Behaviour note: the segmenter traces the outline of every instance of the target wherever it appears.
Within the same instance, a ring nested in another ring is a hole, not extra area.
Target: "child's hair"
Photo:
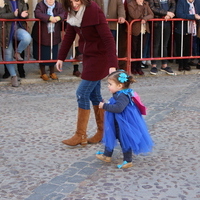
[[[112,72],[112,73],[108,75],[108,79],[110,79],[114,81],[115,83],[119,84],[123,84],[123,88],[126,89],[130,87],[130,83],[131,84],[134,82],[136,82],[133,78],[132,76],[128,75],[126,71],[122,70],[118,70],[114,72]]]

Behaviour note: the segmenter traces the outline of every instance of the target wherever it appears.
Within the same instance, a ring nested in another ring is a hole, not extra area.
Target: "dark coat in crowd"
[[[195,16],[191,14],[189,14],[189,3],[188,5],[187,0],[178,0],[176,10],[176,17],[179,18],[194,20],[195,20]],[[179,34],[181,34],[182,29],[182,25],[181,21],[179,21],[175,23],[175,32]],[[200,2],[199,0],[195,0],[194,2],[195,12],[196,14],[200,15]],[[188,23],[186,20],[184,23],[183,29],[183,33],[184,35],[188,34]]]
[[[176,5],[176,1],[174,0],[168,0],[169,10],[167,11],[163,9],[162,8],[160,2],[160,0],[148,0],[150,8],[151,8],[154,14],[154,18],[161,18],[165,16],[166,16],[168,11],[174,13],[175,13]]]
[[[37,4],[37,5],[34,12],[35,14],[35,18],[39,18],[41,21],[41,44],[46,46],[50,46],[51,42],[51,35],[48,31],[47,25],[50,21],[49,22],[50,15],[47,14],[48,7],[47,7],[43,1],[42,1]],[[53,45],[59,44],[61,42],[61,38],[62,22],[64,20],[65,12],[62,6],[62,4],[55,1],[55,7],[53,10],[53,12],[54,16],[58,16],[62,19],[59,22],[55,23],[55,30],[53,33]],[[32,34],[33,40],[37,42],[38,44],[39,40],[39,22],[35,22],[33,27]]]
[[[16,18],[12,9],[12,5],[10,1],[11,0],[0,0],[0,18],[7,19],[14,19]],[[0,44],[1,48],[3,45],[3,41],[5,44],[5,48],[7,48],[9,44],[10,38],[11,29],[12,25],[12,22],[7,22],[6,21],[4,30],[5,30],[4,34],[3,35],[3,30],[4,29],[0,28]],[[21,13],[28,10],[26,1],[22,0],[17,0],[18,8],[18,13],[19,11],[18,18],[21,19],[27,19],[28,17],[23,18],[22,16],[21,18]],[[25,29],[26,29],[26,23],[25,21],[21,21],[20,24],[21,27]],[[3,27],[3,22],[0,22],[0,27]]]

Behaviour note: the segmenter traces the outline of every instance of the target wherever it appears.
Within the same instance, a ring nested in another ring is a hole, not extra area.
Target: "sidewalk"
[[[45,83],[40,77],[40,73],[38,64],[25,64],[24,67],[26,73],[26,77],[25,79],[21,79],[21,84]],[[61,82],[72,81],[80,80],[80,78],[78,78],[72,75],[73,69],[72,63],[68,62],[67,62],[65,63],[64,64],[63,71],[62,73],[56,72],[57,76],[59,77],[59,81]],[[198,74],[200,71],[200,70],[197,70],[195,66],[192,66],[192,70],[190,71],[186,71],[180,72],[177,70],[178,68],[177,64],[173,63],[169,63],[169,66],[172,67],[172,68],[177,75],[181,75],[186,74],[186,75],[193,74]],[[2,65],[0,65],[0,86],[3,85],[9,85],[10,83],[10,78],[4,79],[2,79],[2,75],[4,74],[4,66]],[[153,75],[150,75],[149,70],[150,72],[150,68],[143,69],[145,76],[157,77]],[[160,70],[157,76],[161,76],[166,75],[165,72],[162,72]],[[80,64],[80,72],[82,68],[82,64]],[[135,77],[135,78],[139,78],[139,75]],[[46,66],[46,69],[48,69],[48,66]],[[158,68],[159,70],[159,66],[158,64]]]
[[[70,138],[75,132],[76,128],[77,110],[76,89],[80,79],[72,76],[72,68],[64,69],[63,73],[59,75],[61,82],[55,81],[45,82],[39,79],[38,67],[30,65],[27,69],[27,82],[23,82],[20,87],[9,87],[9,80],[0,86],[0,173],[0,200],[196,200],[200,199],[200,100],[200,75],[196,74],[198,70],[193,70],[185,75],[167,76],[160,72],[158,77],[149,75],[149,69],[145,69],[147,76],[138,77],[137,82],[131,86],[140,96],[147,109],[147,113],[144,117],[155,145],[152,152],[145,156],[143,155],[133,156],[133,168],[119,169],[115,166],[121,163],[123,158],[119,146],[115,149],[111,163],[104,163],[96,159],[95,154],[98,150],[103,151],[103,145],[100,143],[92,145],[71,147],[61,143],[62,140]],[[93,109],[91,109],[91,115],[87,131],[88,138],[96,133],[96,124]],[[107,80],[102,80],[102,96],[106,102],[111,96],[107,87]]]

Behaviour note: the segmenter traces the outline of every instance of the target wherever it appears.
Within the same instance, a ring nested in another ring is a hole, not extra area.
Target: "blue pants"
[[[21,53],[30,43],[32,39],[29,33],[25,30],[21,28],[20,28],[15,31],[14,36],[16,36],[17,41],[19,41],[19,43],[16,52]],[[4,60],[7,61],[13,61],[13,39],[11,39],[9,44],[8,48],[4,48]],[[15,69],[14,64],[6,64],[6,66],[11,76],[16,76],[16,73]]]
[[[92,105],[99,105],[100,102],[102,102],[102,98],[100,88],[101,90],[101,81],[95,81],[81,80],[81,81],[77,90],[76,93],[78,105],[79,108],[86,109],[90,109],[90,100],[92,103]]]

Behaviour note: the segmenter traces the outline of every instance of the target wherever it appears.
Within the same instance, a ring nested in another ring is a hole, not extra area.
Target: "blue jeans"
[[[95,81],[81,80],[81,81],[77,90],[76,93],[78,105],[79,108],[86,109],[90,109],[90,100],[92,103],[92,105],[99,105],[100,102],[102,102],[102,98],[100,90],[101,88],[101,81]]]
[[[30,34],[25,30],[21,28],[18,28],[13,35],[14,38],[10,40],[10,42],[8,48],[4,48],[4,60],[7,61],[13,61],[13,39],[15,39],[15,35],[18,42],[19,40],[18,48],[17,46],[16,52],[21,53],[22,53],[23,50],[27,48],[27,47],[30,43],[32,39]],[[6,66],[11,76],[16,76],[16,72],[15,69],[14,64],[6,64]]]

